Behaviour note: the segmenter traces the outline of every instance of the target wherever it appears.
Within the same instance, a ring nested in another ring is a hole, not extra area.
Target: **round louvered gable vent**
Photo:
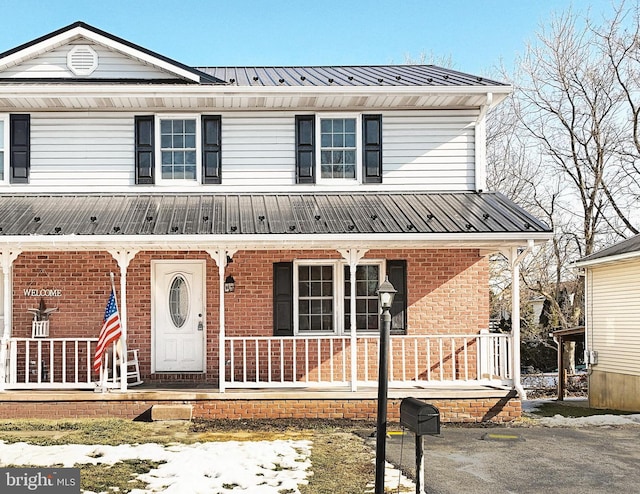
[[[98,66],[98,55],[89,45],[76,45],[67,53],[67,67],[72,71],[74,75],[84,76],[89,75],[95,71]]]

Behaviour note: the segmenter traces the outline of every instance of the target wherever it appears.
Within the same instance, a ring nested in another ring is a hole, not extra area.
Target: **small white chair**
[[[128,385],[133,386],[137,385],[142,384],[143,380],[142,382],[140,375],[138,355],[138,349],[127,350],[126,375]]]

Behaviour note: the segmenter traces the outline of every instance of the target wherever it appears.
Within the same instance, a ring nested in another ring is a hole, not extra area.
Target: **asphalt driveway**
[[[625,493],[640,492],[640,426],[593,426],[578,428],[517,427],[509,428],[464,428],[443,426],[440,436],[424,436],[425,484],[427,494],[448,494],[469,493],[480,494],[519,493]],[[412,433],[391,436],[387,440],[387,457],[390,462],[400,467],[413,479],[415,474],[415,440]],[[375,448],[375,438],[370,438],[371,443]]]

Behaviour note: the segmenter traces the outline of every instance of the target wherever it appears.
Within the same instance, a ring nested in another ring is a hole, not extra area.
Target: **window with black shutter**
[[[292,336],[294,327],[293,320],[293,262],[280,262],[273,265],[273,327],[275,336]]]
[[[363,115],[362,119],[363,123],[363,174],[362,179],[363,183],[382,183],[382,115]]]
[[[153,115],[135,116],[135,184],[154,184],[154,179],[154,119]]]
[[[10,114],[9,151],[10,183],[22,184],[29,183],[30,163],[30,114]]]
[[[310,184],[315,183],[315,115],[299,115],[295,117],[296,159],[296,183],[305,184]]]
[[[217,115],[207,115],[202,117],[202,183],[207,184],[221,184],[221,116]]]
[[[397,334],[406,334],[407,326],[407,265],[405,260],[388,260],[386,266],[388,279],[397,291],[394,298],[393,304],[390,311],[392,317],[391,332]]]

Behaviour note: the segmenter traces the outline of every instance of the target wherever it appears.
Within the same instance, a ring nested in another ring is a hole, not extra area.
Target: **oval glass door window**
[[[188,317],[189,305],[189,293],[186,281],[182,275],[178,275],[174,277],[169,290],[169,309],[172,322],[176,328],[181,328],[185,323]]]

